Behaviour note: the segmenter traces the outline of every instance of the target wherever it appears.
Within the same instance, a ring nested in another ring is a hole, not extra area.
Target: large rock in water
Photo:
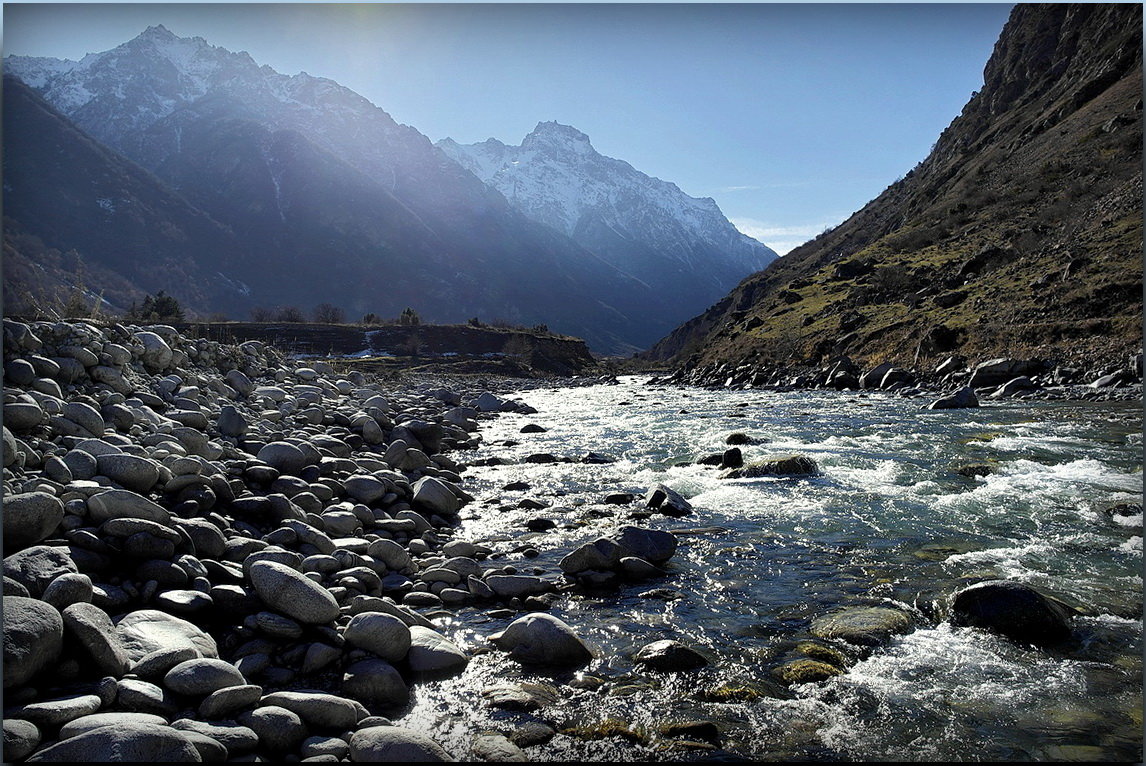
[[[674,490],[662,484],[658,484],[648,489],[645,498],[646,508],[657,510],[666,516],[681,517],[692,513],[692,505]]]
[[[573,666],[587,663],[592,657],[591,652],[569,625],[557,618],[543,613],[531,613],[515,620],[502,633],[491,636],[491,641],[501,649],[508,652],[512,658],[525,665]]]
[[[627,525],[620,529],[616,541],[630,555],[636,556],[657,564],[662,563],[672,557],[677,547],[677,537],[671,533],[658,530],[648,529]]]
[[[794,454],[769,457],[729,471],[723,474],[721,478],[735,479],[744,478],[758,478],[768,476],[804,476],[815,475],[819,471],[818,466],[812,458],[801,454]]]
[[[979,407],[980,404],[973,388],[966,386],[945,397],[938,399],[929,406],[930,410],[943,409],[966,408],[972,408]]]
[[[6,689],[26,683],[43,669],[56,661],[63,646],[63,621],[59,612],[51,605],[36,599],[14,596],[3,596],[3,685]]]
[[[978,627],[998,633],[1019,642],[1045,646],[1060,642],[1070,637],[1071,631],[1069,622],[1072,612],[1071,608],[1025,584],[1001,580],[981,582],[957,593],[952,603],[951,621],[953,625]]]
[[[850,607],[834,613],[817,618],[813,621],[810,631],[815,636],[830,639],[840,639],[857,646],[879,646],[885,644],[895,635],[908,632],[913,623],[911,616],[900,609],[876,606],[869,607]]]
[[[636,663],[661,671],[670,672],[685,671],[709,665],[707,658],[695,650],[677,641],[667,639],[655,641],[644,646],[634,654],[633,659]]]
[[[451,762],[456,760],[439,745],[420,732],[396,726],[375,726],[361,729],[355,732],[350,739],[351,760],[357,762]]]

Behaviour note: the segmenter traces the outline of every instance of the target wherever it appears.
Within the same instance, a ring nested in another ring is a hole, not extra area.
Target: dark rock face
[[[1061,642],[1071,636],[1069,621],[1071,613],[1068,607],[1044,595],[1034,588],[1020,583],[999,580],[983,582],[960,591],[955,597],[952,604],[951,621],[953,625],[978,627],[998,633],[1019,642],[1046,646]]]

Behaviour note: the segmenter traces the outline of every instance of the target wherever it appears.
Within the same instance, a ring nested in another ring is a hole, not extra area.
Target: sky
[[[854,3],[615,4],[599,3],[484,4],[466,2],[435,4],[4,3],[3,53],[74,59],[115,47],[157,23],[184,37],[198,36],[289,75],[303,71],[344,84],[435,141],[448,137],[464,144],[492,138],[516,145],[541,121],[555,120],[582,130],[600,153],[626,161],[640,171],[673,183],[693,197],[712,197],[734,225],[782,254],[850,216],[925,158],[935,140],[982,84],[982,73],[1012,4]]]

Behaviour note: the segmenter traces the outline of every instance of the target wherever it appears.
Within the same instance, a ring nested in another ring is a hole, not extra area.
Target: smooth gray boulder
[[[412,503],[415,508],[425,509],[433,513],[448,515],[455,514],[461,506],[460,500],[447,483],[435,477],[425,476],[418,480],[413,486],[413,496]]]
[[[258,596],[272,609],[305,624],[326,624],[338,618],[340,612],[338,603],[328,590],[296,570],[286,565],[271,561],[257,561],[250,566],[249,573],[251,583]]]
[[[60,739],[67,739],[106,726],[117,724],[143,724],[166,725],[166,719],[159,715],[153,713],[122,711],[99,712],[73,719],[59,728]]]
[[[879,388],[887,374],[893,369],[893,365],[889,363],[882,363],[865,372],[860,376],[858,381],[861,388]]]
[[[142,350],[138,357],[147,370],[154,373],[165,371],[172,365],[173,357],[173,350],[164,339],[154,332],[148,331],[140,331],[135,333],[135,338],[142,344]]]
[[[369,705],[380,705],[385,707],[398,708],[405,706],[409,700],[409,689],[396,668],[384,660],[373,658],[365,658],[348,666],[344,672],[340,689],[342,695]]]
[[[750,463],[740,468],[734,469],[722,474],[721,478],[733,479],[766,477],[773,476],[809,476],[817,474],[819,470],[818,466],[814,459],[806,455],[800,454],[792,454],[767,457]]]
[[[184,661],[175,666],[165,674],[163,684],[170,690],[180,694],[191,696],[206,696],[223,688],[246,685],[246,681],[240,671],[232,664],[223,660],[211,658],[197,658]]]
[[[60,613],[51,605],[36,599],[17,596],[3,596],[4,647],[3,652],[3,687],[7,689],[25,684],[58,659],[63,645],[64,625]]]
[[[295,475],[309,464],[308,457],[300,447],[289,442],[279,441],[269,443],[262,447],[257,454],[257,459],[287,475]]]
[[[592,542],[583,544],[562,558],[559,563],[560,568],[567,574],[575,574],[590,570],[611,570],[617,567],[621,559],[625,555],[625,551],[619,543],[609,538],[599,538]]]
[[[157,610],[146,609],[132,612],[119,619],[116,624],[117,633],[132,662],[136,662],[156,651],[188,648],[193,650],[201,657],[219,658],[218,649],[214,639],[192,623]]]
[[[150,723],[121,722],[108,725],[70,737],[35,753],[27,759],[25,763],[52,762],[134,762],[155,763],[178,762],[203,762],[199,752],[189,737],[174,728]]]
[[[407,658],[409,669],[415,673],[438,674],[451,674],[463,670],[467,665],[469,660],[465,653],[453,642],[435,630],[419,625],[410,626],[411,643]]]
[[[280,691],[265,694],[260,704],[277,706],[292,711],[308,724],[317,728],[338,730],[343,731],[352,729],[369,713],[358,703],[329,693],[304,691]]]
[[[159,465],[154,461],[147,458],[129,454],[110,454],[97,457],[97,463],[98,471],[126,489],[145,494],[151,490],[159,480],[160,476]]]
[[[102,674],[119,678],[127,672],[131,664],[131,660],[110,617],[101,609],[90,603],[75,603],[65,608],[62,613],[65,628],[68,634],[75,637],[90,661]]]
[[[309,733],[306,726],[298,715],[290,710],[273,704],[264,704],[254,709],[243,713],[237,718],[237,722],[253,730],[258,736],[261,745],[275,754],[293,753]]]
[[[626,525],[621,528],[618,535],[614,538],[621,548],[630,555],[641,558],[653,563],[662,563],[672,557],[676,550],[678,542],[677,537],[669,532]]]
[[[471,744],[471,753],[475,760],[489,762],[525,762],[529,760],[524,751],[502,734],[478,734]]]
[[[357,762],[378,762],[382,761],[415,763],[420,762],[452,762],[456,760],[441,746],[422,733],[401,727],[391,726],[376,726],[361,729],[355,732],[350,739],[351,760]]]
[[[633,655],[634,662],[658,671],[671,672],[685,671],[709,665],[708,659],[695,650],[677,641],[666,639],[652,642],[644,646]]]
[[[171,513],[149,499],[135,492],[125,489],[111,489],[94,495],[88,499],[87,504],[92,521],[99,524],[113,518],[127,517],[144,519],[167,526],[171,524]]]
[[[979,407],[980,404],[973,388],[969,386],[965,386],[952,393],[933,402],[928,409],[933,410],[943,409],[972,408]]]
[[[380,658],[389,662],[398,662],[405,658],[411,646],[411,630],[404,621],[392,615],[379,612],[363,612],[354,616],[346,627],[342,637],[352,645],[370,652]]]
[[[14,718],[6,718],[3,722],[3,733],[4,737],[3,752],[3,761],[9,763],[20,761],[35,750],[43,738],[37,726],[30,721]]]
[[[212,692],[200,703],[198,710],[200,718],[209,720],[224,719],[232,716],[237,712],[255,707],[259,702],[263,693],[262,687],[257,685],[243,684],[241,685],[223,687]]]
[[[64,516],[64,505],[55,495],[44,492],[30,492],[21,494],[9,495],[3,498],[3,548],[8,551],[18,550],[35,544],[49,537],[58,527]]]
[[[491,636],[490,640],[499,648],[509,653],[510,657],[525,665],[562,666],[582,665],[592,660],[592,653],[570,626],[558,618],[544,613],[531,613],[517,619],[502,632]]]
[[[31,597],[40,597],[51,582],[61,575],[78,573],[78,569],[68,550],[62,547],[43,545],[35,545],[3,558],[3,573],[6,578],[10,578],[26,588]]]

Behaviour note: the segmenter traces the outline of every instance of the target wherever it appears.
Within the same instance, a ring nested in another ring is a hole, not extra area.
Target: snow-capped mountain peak
[[[509,146],[495,139],[463,147],[449,138],[438,143],[439,148],[498,191],[525,214],[568,235],[622,269],[647,282],[656,282],[658,269],[695,270],[700,281],[734,285],[746,275],[760,269],[777,256],[772,250],[734,229],[711,198],[693,198],[674,184],[642,173],[626,162],[602,155],[594,149],[588,135],[574,127],[553,121],[540,122],[519,146]]]
[[[521,146],[522,150],[546,151],[558,153],[567,153],[584,156],[595,152],[587,135],[571,126],[561,124],[555,121],[539,122],[534,130],[523,139]]]

